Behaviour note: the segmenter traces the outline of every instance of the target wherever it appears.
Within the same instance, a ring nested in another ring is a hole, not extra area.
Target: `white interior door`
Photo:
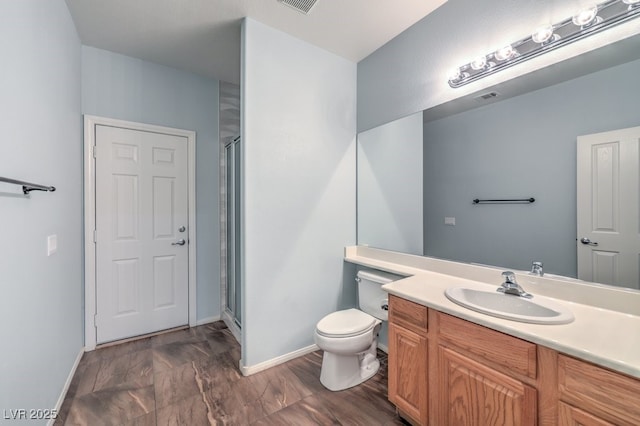
[[[585,280],[627,287],[639,288],[640,278],[640,222],[639,207],[640,201],[639,158],[640,127],[632,128],[578,137],[577,152],[577,187],[578,277]]]
[[[179,136],[101,125],[96,125],[96,335],[97,344],[140,335],[188,324],[189,320],[188,291],[188,209],[187,138]]]

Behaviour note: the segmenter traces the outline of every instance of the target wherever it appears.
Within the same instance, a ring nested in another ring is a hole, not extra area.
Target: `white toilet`
[[[320,380],[323,385],[330,390],[337,391],[355,386],[365,381],[375,375],[379,368],[380,364],[376,354],[378,334],[382,321],[388,321],[388,294],[380,287],[384,284],[399,279],[399,277],[379,271],[361,271],[357,273],[358,291],[358,301],[360,309],[350,309],[338,311],[328,315],[319,321],[316,327],[314,338],[315,342],[324,352]]]

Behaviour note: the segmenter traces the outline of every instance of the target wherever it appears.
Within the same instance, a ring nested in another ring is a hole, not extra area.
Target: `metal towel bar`
[[[24,194],[27,195],[32,191],[36,190],[41,191],[53,192],[56,188],[53,186],[48,186],[30,183],[28,182],[2,177],[0,177],[0,182],[12,184],[21,185]]]
[[[535,202],[535,198],[531,197],[532,198],[516,199],[477,199],[477,198],[473,200],[473,204],[515,204],[522,203],[527,204]]]

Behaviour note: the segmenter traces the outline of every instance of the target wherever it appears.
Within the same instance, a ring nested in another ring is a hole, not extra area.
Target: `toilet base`
[[[359,385],[375,375],[379,371],[380,363],[376,356],[377,342],[375,338],[370,347],[367,351],[361,353],[350,355],[340,355],[325,351],[323,357],[320,380],[323,385],[328,389],[332,391],[338,391],[350,388]]]

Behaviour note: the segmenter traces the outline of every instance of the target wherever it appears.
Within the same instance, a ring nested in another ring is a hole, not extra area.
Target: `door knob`
[[[585,245],[589,245],[596,246],[599,244],[597,242],[593,242],[588,238],[584,237],[580,239],[580,242]]]
[[[183,239],[181,239],[177,241],[172,243],[172,245],[181,245],[179,246],[185,245],[186,241]]]

